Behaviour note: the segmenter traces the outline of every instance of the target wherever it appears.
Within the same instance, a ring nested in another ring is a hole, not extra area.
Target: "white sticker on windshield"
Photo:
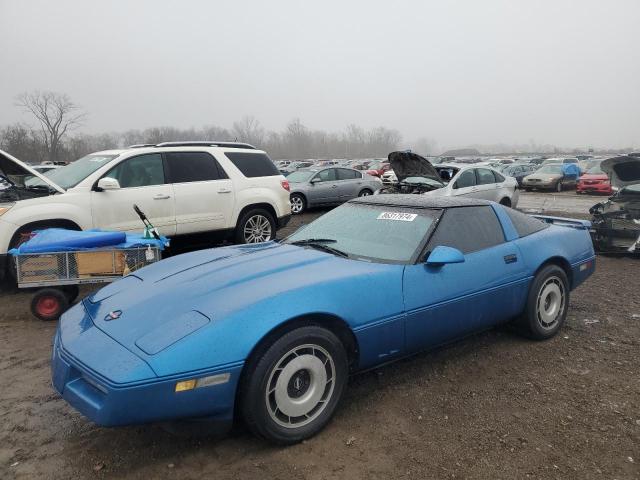
[[[377,218],[379,220],[407,221],[412,222],[417,216],[417,214],[404,213],[398,212],[381,212]]]

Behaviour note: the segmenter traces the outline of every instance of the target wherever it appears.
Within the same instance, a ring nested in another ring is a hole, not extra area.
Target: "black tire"
[[[557,265],[552,264],[544,267],[536,274],[529,291],[525,310],[517,322],[518,327],[524,335],[535,340],[545,340],[555,336],[564,323],[566,318],[570,297],[569,283],[565,271]],[[561,302],[558,304],[554,307],[553,302]]]
[[[358,197],[369,196],[373,194],[373,192],[369,189],[365,188],[359,192]]]
[[[248,362],[241,381],[239,403],[242,415],[247,426],[253,433],[274,443],[285,445],[297,443],[318,433],[331,419],[343,394],[348,379],[348,358],[343,344],[331,331],[315,326],[304,326],[286,333]],[[308,396],[308,405],[290,403],[291,398],[304,398]],[[290,409],[302,409],[303,415],[286,415],[298,413]]]
[[[499,203],[504,206],[509,207],[511,207],[511,201],[508,197],[504,197],[506,198],[501,199]]]
[[[303,213],[307,207],[307,203],[306,199],[303,195],[298,193],[295,193],[290,196],[291,204],[291,208],[292,214],[297,215]]]
[[[252,209],[243,214],[238,223],[235,232],[235,242],[239,244],[254,243],[260,243],[274,239],[276,234],[276,223],[273,215],[266,210],[262,209]],[[252,233],[245,233],[252,228],[252,225],[256,226]]]
[[[63,287],[63,290],[67,298],[69,305],[70,305],[78,298],[79,294],[79,286],[77,285],[68,285]]]
[[[558,181],[555,187],[556,192],[562,192],[563,188],[562,182],[560,181]]]
[[[31,313],[37,318],[44,321],[49,321],[58,320],[61,315],[69,308],[69,302],[66,295],[62,290],[55,288],[44,288],[37,291],[33,297],[31,303]]]

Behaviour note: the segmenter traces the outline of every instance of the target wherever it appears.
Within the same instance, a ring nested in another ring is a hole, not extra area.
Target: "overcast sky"
[[[22,91],[37,89],[65,92],[91,114],[82,130],[93,133],[163,125],[182,127],[209,125],[229,126],[244,115],[254,115],[266,129],[281,130],[292,117],[300,117],[309,128],[340,130],[352,122],[367,128],[381,125],[400,130],[407,142],[422,136],[436,140],[440,146],[534,142],[576,147],[611,147],[640,146],[640,0],[603,0],[335,1],[141,1],[65,1],[0,0],[0,125],[27,119],[14,104],[14,97]]]

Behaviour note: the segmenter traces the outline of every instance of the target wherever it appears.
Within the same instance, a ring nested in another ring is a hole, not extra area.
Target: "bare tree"
[[[67,132],[81,125],[86,117],[86,113],[80,110],[80,107],[73,102],[68,95],[49,91],[35,91],[23,93],[16,97],[16,105],[35,116],[39,123],[41,136],[48,155],[48,160],[53,161],[57,160],[62,140]]]
[[[263,142],[265,133],[259,121],[252,116],[245,116],[239,121],[233,123],[232,132],[237,139],[242,142],[246,142],[255,146],[260,146]]]

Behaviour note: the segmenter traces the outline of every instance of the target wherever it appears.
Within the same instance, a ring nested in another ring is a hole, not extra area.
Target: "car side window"
[[[447,209],[440,221],[437,228],[429,242],[428,250],[432,251],[436,246],[447,246],[459,249],[464,254],[470,253],[488,248],[505,242],[504,234],[500,223],[492,207],[488,206],[475,206],[473,207],[459,207]]]
[[[497,182],[492,171],[488,169],[478,168],[476,171],[477,177],[477,181],[479,185],[493,184]]]
[[[321,171],[317,173],[314,179],[318,179],[316,181],[324,182],[327,181],[335,181],[336,179],[336,169],[330,168],[332,169],[326,169]]]
[[[354,170],[353,170],[341,168],[337,169],[338,179],[341,180],[350,180],[358,178],[362,178],[362,174],[361,173]]]
[[[118,180],[121,188],[128,188],[160,185],[165,183],[165,177],[162,158],[162,154],[144,154],[125,160],[108,172],[105,176]]]
[[[476,177],[475,173],[473,169],[469,169],[461,173],[459,177],[455,183],[455,188],[462,188],[471,187],[476,185]]]
[[[214,157],[208,153],[204,152],[170,152],[164,154],[167,164],[170,183],[184,183],[224,179],[229,178]]]
[[[499,173],[494,171],[492,171],[492,173],[495,179],[495,183],[500,183],[505,181],[505,177]],[[514,169],[514,171],[512,175],[516,175],[520,173],[522,171],[519,169]]]

